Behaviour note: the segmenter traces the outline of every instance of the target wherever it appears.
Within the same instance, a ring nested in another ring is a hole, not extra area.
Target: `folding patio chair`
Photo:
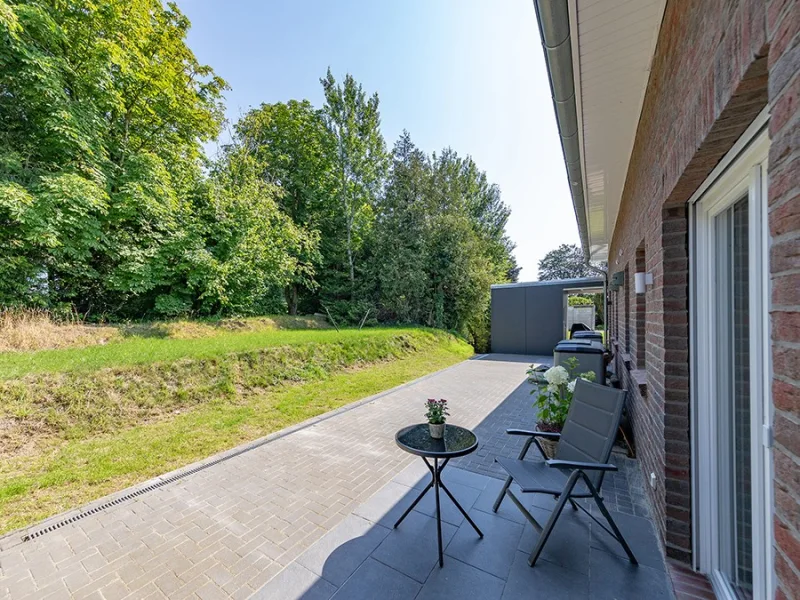
[[[633,564],[638,564],[631,550],[604,504],[600,492],[605,472],[618,470],[616,466],[608,463],[625,402],[626,392],[579,379],[562,433],[556,433],[508,429],[507,434],[529,437],[517,459],[495,458],[509,475],[493,507],[496,513],[505,495],[510,498],[540,535],[529,559],[530,566],[534,566],[566,503],[570,503],[574,510],[581,509],[619,542]],[[523,493],[535,493],[551,495],[559,500],[543,528],[510,489],[512,482],[516,483]],[[559,440],[554,460],[525,460],[525,455],[534,443],[544,459],[545,455],[538,439]],[[592,497],[611,529],[607,528],[583,506],[574,500]]]

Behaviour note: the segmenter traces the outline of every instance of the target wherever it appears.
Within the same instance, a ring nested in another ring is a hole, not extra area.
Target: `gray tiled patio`
[[[612,513],[641,564],[632,566],[616,542],[581,511],[566,510],[534,569],[526,562],[536,540],[536,533],[510,501],[505,501],[496,515],[490,510],[502,483],[499,479],[448,466],[442,478],[482,531],[485,538],[480,538],[444,494],[442,512],[445,550],[444,567],[438,567],[435,510],[430,493],[395,530],[393,524],[427,482],[427,471],[420,461],[409,466],[266,585],[253,597],[308,600],[389,598],[393,600],[419,600],[472,598],[506,600],[538,598],[646,598],[653,600],[672,597],[662,557],[649,519],[616,513]],[[552,498],[539,498],[530,503],[535,517],[544,523],[554,503]]]
[[[469,361],[327,415],[54,518],[32,528],[0,538],[0,598],[307,598],[531,598],[535,597],[608,598],[670,597],[663,561],[649,521],[637,464],[621,455],[613,457],[621,471],[605,479],[604,496],[642,564],[636,569],[616,554],[622,551],[583,514],[566,510],[538,565],[531,570],[525,560],[535,534],[507,500],[497,515],[490,513],[491,503],[502,481],[493,457],[517,455],[521,441],[503,434],[506,427],[531,427],[535,421],[525,372],[528,365],[543,358],[492,355]],[[422,400],[432,396],[449,398],[453,407],[451,421],[475,430],[482,446],[472,455],[450,462],[443,479],[486,534],[480,541],[444,497],[445,566],[437,567],[433,498],[423,500],[397,530],[390,529],[395,517],[414,499],[427,471],[421,461],[397,449],[392,436],[400,427],[420,420]],[[552,501],[541,497],[533,510],[542,516]],[[26,532],[35,538],[22,541]]]

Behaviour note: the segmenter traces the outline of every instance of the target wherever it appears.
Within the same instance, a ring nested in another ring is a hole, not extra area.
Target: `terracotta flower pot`
[[[439,424],[435,424],[429,423],[429,428],[431,437],[435,439],[442,439],[444,434],[445,424],[443,423]]]

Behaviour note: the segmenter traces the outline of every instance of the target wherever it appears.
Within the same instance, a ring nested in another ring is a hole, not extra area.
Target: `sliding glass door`
[[[694,207],[693,278],[695,304],[692,308],[693,334],[693,443],[695,447],[695,500],[697,509],[696,548],[701,569],[709,574],[719,597],[741,599],[769,597],[770,495],[769,418],[770,414],[768,337],[767,332],[767,278],[765,169],[768,143],[765,135],[757,140],[709,187]]]
[[[752,475],[750,369],[749,300],[748,197],[744,196],[712,219],[716,250],[714,260],[715,287],[713,293],[715,306],[716,364],[717,435],[719,442],[718,466],[720,559],[718,567],[731,589],[741,598],[752,598],[753,573],[752,530]]]

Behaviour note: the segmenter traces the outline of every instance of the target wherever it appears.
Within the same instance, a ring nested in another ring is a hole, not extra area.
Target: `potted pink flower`
[[[446,419],[449,414],[447,404],[447,400],[443,399],[428,399],[426,402],[426,418],[429,424],[430,434],[432,438],[437,439],[443,438]]]

